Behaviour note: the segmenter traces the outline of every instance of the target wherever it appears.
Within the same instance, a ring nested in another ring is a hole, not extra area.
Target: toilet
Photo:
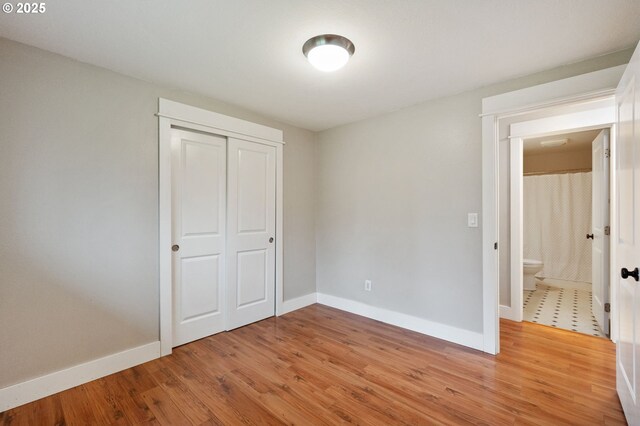
[[[523,259],[523,286],[524,290],[536,290],[536,281],[535,274],[541,270],[543,265],[542,261],[531,259]]]

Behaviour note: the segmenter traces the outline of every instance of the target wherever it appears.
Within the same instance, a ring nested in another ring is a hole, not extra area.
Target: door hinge
[[[604,309],[606,313],[609,313],[611,308],[610,305],[610,303],[605,303],[604,305]]]
[[[605,158],[610,158],[610,148],[609,150],[608,148],[604,150],[604,154]]]
[[[498,244],[496,241],[494,244],[494,250],[497,250],[498,248]]]
[[[609,234],[610,236],[610,228],[609,226],[605,226],[604,229],[604,234],[608,236]]]

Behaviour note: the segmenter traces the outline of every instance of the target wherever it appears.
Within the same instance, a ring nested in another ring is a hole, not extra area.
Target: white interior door
[[[226,138],[173,129],[171,137],[172,165],[173,313],[173,347],[225,330],[225,278],[226,152]]]
[[[275,276],[276,170],[276,147],[235,139],[229,138],[228,147],[228,246],[227,280],[228,286],[228,322],[227,329],[232,329],[275,315]]]
[[[609,222],[609,129],[601,131],[592,143],[592,265],[592,312],[601,329],[605,334],[609,334],[609,320],[608,305],[610,296],[609,281],[609,237],[608,232]]]
[[[617,205],[618,225],[614,233],[617,255],[616,268],[619,273],[617,294],[618,298],[616,307],[619,314],[619,328],[616,354],[617,391],[629,424],[640,425],[640,404],[638,388],[640,381],[640,299],[638,269],[640,265],[640,207],[638,203],[640,184],[640,95],[636,82],[640,81],[640,50],[636,49],[619,85],[616,94],[618,121],[616,151],[617,192],[614,201]]]

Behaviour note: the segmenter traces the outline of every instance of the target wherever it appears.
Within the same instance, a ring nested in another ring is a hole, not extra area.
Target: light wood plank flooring
[[[175,349],[173,355],[144,364],[0,414],[0,425],[158,424],[162,425],[241,424],[293,424],[302,425],[351,423],[377,425],[410,424],[562,425],[626,424],[615,390],[615,346],[608,340],[529,323],[501,322],[502,353],[496,357],[320,305],[314,305],[278,318],[272,318],[226,333],[221,333]]]

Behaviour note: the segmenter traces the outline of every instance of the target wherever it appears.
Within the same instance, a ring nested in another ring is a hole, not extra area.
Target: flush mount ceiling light
[[[568,139],[557,139],[555,140],[545,140],[540,142],[540,145],[544,147],[555,147],[565,145],[568,141]]]
[[[326,34],[313,37],[305,42],[302,49],[304,54],[312,65],[319,70],[325,72],[335,71],[343,67],[348,61],[350,57],[355,51],[355,47],[352,42],[343,36],[332,34]]]

